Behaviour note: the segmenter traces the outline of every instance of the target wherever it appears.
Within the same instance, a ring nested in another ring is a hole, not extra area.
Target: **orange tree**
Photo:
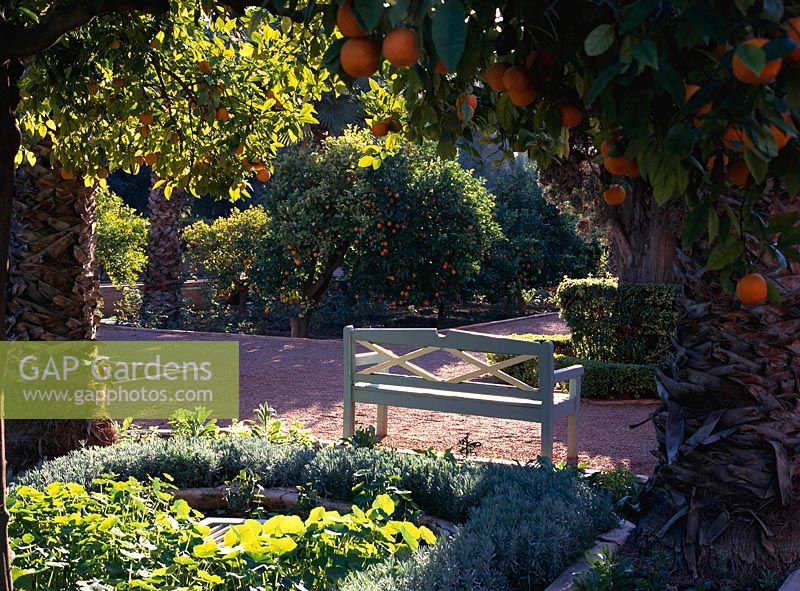
[[[653,0],[553,3],[447,1],[437,2],[398,2],[387,8],[354,2],[355,15],[370,44],[357,37],[333,43],[328,62],[331,71],[354,75],[372,74],[378,64],[352,57],[356,43],[368,57],[383,43],[384,68],[396,75],[392,90],[406,97],[408,137],[437,139],[441,155],[453,155],[459,142],[476,128],[495,141],[504,141],[508,151],[524,151],[545,166],[554,158],[568,156],[570,129],[576,126],[591,133],[598,158],[616,186],[605,194],[610,208],[636,195],[630,188],[645,182],[657,203],[681,208],[681,276],[686,284],[680,346],[681,355],[660,375],[659,388],[665,404],[654,416],[661,460],[644,501],[647,508],[637,540],[644,547],[659,544],[684,550],[679,566],[695,577],[725,569],[740,581],[751,580],[766,570],[783,572],[798,559],[789,549],[797,539],[795,529],[787,526],[793,516],[800,435],[796,394],[800,387],[788,333],[796,334],[800,309],[797,275],[800,212],[794,197],[800,190],[797,133],[800,80],[796,2],[684,0],[667,4]],[[744,540],[748,553],[735,549]]]
[[[795,561],[796,530],[790,527],[799,464],[798,382],[792,336],[799,330],[800,296],[797,291],[797,195],[800,185],[795,129],[798,101],[795,19],[800,13],[796,0],[676,0],[589,0],[541,3],[512,0],[398,0],[390,5],[360,0],[352,4],[358,28],[348,28],[349,39],[333,39],[324,62],[343,79],[373,74],[382,64],[378,50],[384,40],[393,93],[407,96],[406,132],[412,139],[433,138],[442,155],[451,156],[466,129],[477,128],[544,163],[567,152],[569,129],[577,106],[607,169],[620,183],[647,182],[659,203],[674,203],[684,210],[682,271],[686,284],[679,358],[660,376],[664,407],[655,415],[660,463],[651,484],[650,501],[638,538],[642,544],[667,542],[667,549],[684,548],[683,566],[692,574],[713,572],[713,561],[740,577],[756,577],[760,568],[783,572]],[[171,5],[157,0],[77,1],[67,4],[31,0],[22,7],[14,1],[2,12],[3,46],[0,52],[0,181],[2,246],[5,255],[13,166],[19,140],[16,125],[17,84],[24,70],[19,60],[44,51],[68,32],[110,12],[168,11]],[[331,32],[337,7],[316,2],[287,4],[276,0],[256,3],[292,19],[323,23]],[[763,302],[769,289],[773,304],[741,309],[730,294],[744,276],[739,295],[749,305]],[[227,5],[242,11],[250,1],[230,0]],[[746,550],[737,552],[734,542],[743,542]],[[38,23],[23,21],[32,13]]]
[[[418,146],[407,146],[387,156],[378,169],[366,169],[363,175],[367,190],[364,196],[370,212],[370,222],[360,230],[355,255],[349,260],[348,273],[351,288],[357,297],[385,301],[391,309],[397,306],[437,306],[441,318],[447,304],[463,300],[473,289],[483,261],[492,245],[500,240],[502,233],[493,216],[494,198],[477,178],[453,161],[445,161],[437,157],[431,143]]]

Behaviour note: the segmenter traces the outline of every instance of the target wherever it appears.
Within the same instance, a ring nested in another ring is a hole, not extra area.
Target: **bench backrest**
[[[404,387],[418,387],[451,392],[512,397],[540,400],[547,406],[552,405],[553,389],[553,344],[549,341],[529,341],[457,330],[441,333],[436,329],[357,329],[349,326],[344,329],[345,363],[345,379],[351,382]],[[447,378],[439,377],[419,366],[416,361],[424,356],[444,350],[455,358],[474,366],[467,373]],[[533,386],[506,373],[504,369],[533,359],[538,360],[538,386]],[[491,364],[471,354],[473,353],[493,353],[513,356],[501,362]],[[494,377],[499,383],[492,383],[473,381],[485,377]],[[403,348],[404,352],[396,353],[393,349]],[[367,350],[358,353],[357,346]]]

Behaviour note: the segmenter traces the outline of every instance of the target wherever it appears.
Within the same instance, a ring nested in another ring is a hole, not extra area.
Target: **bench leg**
[[[568,416],[567,435],[567,463],[574,466],[578,465],[578,451],[577,447],[578,427],[578,413],[576,409],[575,414]]]
[[[546,421],[541,424],[541,453],[540,455],[552,460],[553,446],[553,435],[552,422]]]
[[[343,419],[343,436],[345,439],[350,437],[355,434],[355,405],[351,393],[346,390],[344,398]]]
[[[388,407],[384,405],[377,405],[376,432],[376,438],[381,439],[387,436],[388,426]]]

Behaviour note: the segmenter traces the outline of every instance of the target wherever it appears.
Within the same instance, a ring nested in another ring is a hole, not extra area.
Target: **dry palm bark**
[[[94,187],[85,187],[81,180],[64,180],[59,168],[50,166],[50,145],[43,140],[29,147],[37,156],[34,164],[19,167],[16,174],[16,193],[13,203],[9,264],[9,281],[6,326],[6,337],[10,340],[79,340],[94,339],[98,322],[99,287],[95,250]],[[6,425],[9,464],[16,468],[35,462],[42,458],[60,455],[86,444],[106,444],[116,439],[116,432],[110,421],[23,421],[9,420]]]
[[[800,390],[800,266],[791,264],[788,270],[769,275],[782,295],[782,307],[766,304],[750,309],[742,308],[733,297],[723,291],[715,274],[704,271],[701,265],[686,255],[680,257],[679,271],[684,285],[675,357],[660,377],[666,402],[654,417],[661,460],[643,498],[645,512],[635,541],[644,555],[658,547],[680,558],[680,569],[688,576],[718,579],[727,573],[741,585],[770,572],[782,575],[800,562],[800,530],[796,527],[798,512],[796,495],[800,468],[800,410],[797,403]],[[800,210],[800,201],[784,198],[777,201],[783,210]],[[775,269],[774,261],[765,267]]]
[[[150,224],[148,233],[147,254],[148,259],[144,277],[144,288],[142,308],[143,319],[146,323],[165,328],[176,326],[180,317],[182,270],[182,211],[186,202],[184,194],[176,190],[167,199],[162,187],[151,189],[148,203]],[[151,182],[154,186],[158,179],[153,174]]]

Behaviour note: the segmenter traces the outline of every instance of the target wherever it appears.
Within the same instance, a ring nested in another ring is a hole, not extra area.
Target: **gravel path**
[[[99,333],[100,340],[235,340],[240,342],[240,405],[242,418],[249,418],[254,408],[266,400],[284,418],[298,419],[321,438],[337,439],[341,436],[342,418],[342,343],[338,340],[313,340],[231,334],[135,329],[102,324]],[[524,461],[535,458],[539,450],[539,425],[525,422],[395,408],[390,408],[388,444],[404,448],[457,448],[459,439],[469,433],[469,438],[482,444],[477,454],[484,457]],[[648,474],[656,464],[650,450],[656,447],[653,429],[648,423],[632,431],[628,426],[645,420],[656,407],[649,404],[601,404],[582,401],[579,434],[580,459],[594,468],[603,469],[623,465],[641,474]],[[470,326],[468,330],[493,334],[535,333],[544,334],[563,334],[568,330],[556,314],[530,317],[513,321]],[[442,376],[463,374],[465,364],[445,353],[436,353],[419,360],[421,366]],[[555,429],[554,460],[566,458],[566,420],[558,422]],[[357,404],[357,424],[364,425],[374,422],[374,406]]]

